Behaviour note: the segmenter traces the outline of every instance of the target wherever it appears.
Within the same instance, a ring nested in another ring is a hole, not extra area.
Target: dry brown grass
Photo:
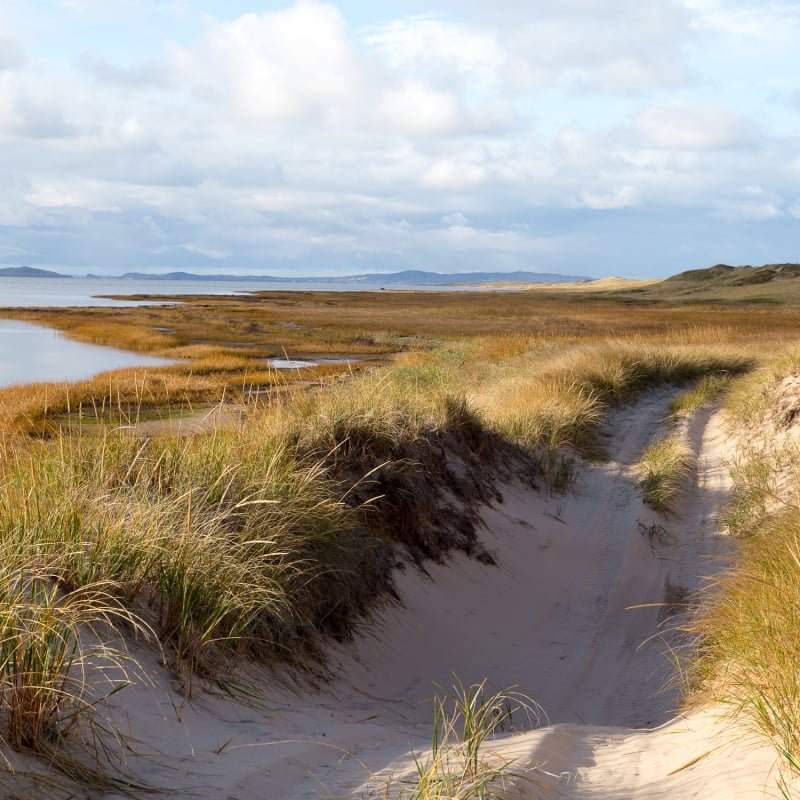
[[[185,297],[183,304],[130,308],[14,310],[14,317],[55,327],[78,339],[169,355],[172,348],[199,343],[238,347],[261,347],[264,355],[279,355],[285,350],[291,353],[384,353],[404,349],[415,342],[427,345],[431,340],[468,337],[536,335],[581,341],[601,335],[645,335],[707,326],[745,336],[767,332],[794,335],[794,318],[788,309],[756,306],[734,307],[652,305],[652,301],[637,301],[636,296],[606,297],[589,292],[553,292],[539,290],[513,293],[486,292],[265,292],[246,297]],[[175,301],[174,297],[152,298]]]
[[[428,351],[446,344],[469,343],[474,356],[490,363],[509,362],[528,353],[593,344],[615,338],[659,345],[666,341],[703,344],[727,343],[773,347],[795,334],[795,315],[773,308],[685,308],[636,301],[635,297],[609,298],[595,292],[538,290],[527,292],[391,292],[385,293],[265,292],[243,297],[186,297],[181,304],[129,308],[29,309],[0,312],[10,316],[51,326],[80,341],[115,346],[182,360],[180,364],[155,370],[130,370],[65,387],[0,391],[0,427],[42,431],[45,407],[52,416],[72,410],[121,409],[129,417],[133,408],[216,403],[223,397],[245,401],[256,390],[300,382],[305,384],[386,363],[389,353]],[[368,358],[352,367],[333,365],[279,373],[266,367],[266,358],[285,355],[356,355]]]

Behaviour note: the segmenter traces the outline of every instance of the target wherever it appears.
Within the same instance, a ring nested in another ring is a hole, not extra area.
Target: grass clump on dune
[[[720,370],[744,371],[752,365],[753,359],[730,348],[694,344],[674,345],[639,342],[602,341],[590,346],[567,349],[553,356],[545,351],[532,358],[522,359],[497,380],[477,389],[476,400],[502,429],[534,443],[544,438],[552,448],[567,444],[577,447],[585,446],[607,405],[628,402],[642,389],[662,383],[679,383]]]
[[[800,350],[797,346],[782,350],[781,355],[763,363],[749,375],[737,381],[726,399],[726,406],[731,417],[740,425],[759,426],[766,422],[771,422],[780,426],[792,421],[797,411],[797,395],[793,380],[800,375]],[[787,391],[783,397],[779,386],[784,382],[788,382]]]
[[[60,585],[72,590],[100,581],[113,581],[117,596],[130,606],[152,608],[153,626],[174,646],[175,662],[191,671],[209,671],[220,656],[262,647],[274,657],[287,657],[318,628],[337,634],[348,628],[340,618],[366,606],[383,583],[389,562],[384,547],[358,525],[352,511],[337,499],[317,464],[297,462],[289,448],[244,429],[195,438],[164,437],[143,441],[124,432],[107,430],[91,435],[63,435],[57,440],[6,453],[0,488],[0,537],[21,549],[21,558],[36,558]]]
[[[675,513],[675,502],[693,468],[693,459],[691,450],[681,435],[667,435],[652,442],[643,453],[637,467],[641,475],[640,484],[644,503],[654,510],[664,514]]]
[[[416,774],[396,788],[389,784],[384,795],[399,800],[485,800],[505,798],[513,791],[515,797],[523,788],[529,790],[536,787],[535,779],[529,773],[514,769],[514,763],[491,751],[490,745],[497,732],[517,730],[514,715],[523,717],[524,728],[538,727],[544,719],[543,711],[529,698],[511,691],[488,693],[485,682],[467,687],[458,683],[448,693],[434,697],[434,715],[431,751],[425,759],[415,755]]]
[[[675,418],[688,415],[706,406],[718,397],[723,391],[729,387],[733,379],[732,375],[728,373],[713,373],[700,378],[691,390],[682,394],[668,405],[668,409],[671,415]]]
[[[122,606],[116,596],[116,586],[102,581],[69,591],[62,590],[47,573],[30,565],[31,558],[21,565],[19,548],[10,548],[3,542],[0,575],[0,722],[4,746],[42,756],[72,779],[110,789],[124,776],[120,765],[125,761],[123,740],[103,709],[106,700],[133,680],[141,680],[137,666],[128,655],[115,630],[120,627],[149,639],[149,629],[135,614]],[[2,754],[12,774],[11,762]]]

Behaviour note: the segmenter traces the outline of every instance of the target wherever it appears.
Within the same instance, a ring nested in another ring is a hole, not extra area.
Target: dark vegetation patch
[[[412,438],[368,438],[358,429],[336,431],[343,443],[326,458],[330,473],[341,483],[348,504],[359,509],[366,526],[394,544],[400,545],[419,567],[426,560],[442,561],[450,551],[460,551],[485,563],[494,563],[493,557],[479,541],[476,523],[479,505],[498,500],[497,481],[525,474],[531,482],[541,471],[538,461],[532,454],[487,428],[462,400],[453,400],[448,404],[445,424],[440,428],[425,428]],[[314,443],[313,450],[319,452],[330,443]]]

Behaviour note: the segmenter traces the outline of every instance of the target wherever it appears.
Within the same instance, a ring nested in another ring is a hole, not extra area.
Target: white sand
[[[496,555],[499,567],[486,566],[461,556],[428,568],[430,579],[409,566],[397,579],[404,607],[391,609],[353,646],[332,652],[332,666],[339,677],[320,693],[275,690],[263,707],[249,707],[224,698],[205,697],[176,713],[166,689],[122,693],[131,733],[150,756],[132,759],[131,766],[157,785],[195,791],[194,797],[245,800],[276,798],[364,797],[376,782],[412,770],[411,748],[422,753],[429,742],[433,684],[451,685],[455,674],[466,684],[487,679],[493,688],[515,686],[543,706],[553,726],[497,741],[497,749],[523,767],[540,767],[539,778],[554,788],[546,796],[577,798],[740,798],[775,796],[774,751],[721,719],[716,708],[674,718],[678,694],[661,688],[672,673],[661,636],[664,607],[631,608],[696,589],[704,576],[720,570],[729,547],[714,518],[728,491],[726,438],[717,415],[701,411],[687,431],[699,461],[696,479],[681,501],[681,518],[664,522],[670,542],[650,542],[640,529],[659,519],[641,503],[630,467],[662,421],[672,392],[660,389],[617,414],[608,442],[613,461],[584,468],[575,494],[550,497],[518,485],[503,487],[504,503],[485,509],[483,539]]]

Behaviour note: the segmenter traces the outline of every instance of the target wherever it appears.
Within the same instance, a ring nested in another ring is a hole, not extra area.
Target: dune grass
[[[702,607],[689,629],[696,638],[688,674],[690,689],[702,698],[709,696],[730,706],[734,714],[753,721],[761,732],[774,744],[781,758],[785,786],[788,778],[800,776],[800,652],[797,647],[800,640],[800,507],[792,505],[751,530],[740,542],[735,567],[713,583],[713,598]]]
[[[4,746],[43,757],[66,776],[83,784],[109,789],[128,779],[124,773],[124,739],[105,710],[105,701],[132,682],[143,680],[136,663],[129,655],[117,629],[124,628],[131,635],[150,638],[149,628],[131,611],[119,604],[113,584],[100,581],[69,591],[62,590],[46,571],[37,570],[34,558],[20,558],[19,545],[3,542],[0,575],[0,727]],[[2,753],[11,775],[15,773],[10,760]]]
[[[190,673],[209,670],[219,655],[266,646],[276,657],[302,645],[306,632],[317,627],[337,631],[339,607],[363,606],[384,580],[388,558],[380,542],[359,528],[351,510],[338,500],[318,463],[298,461],[289,448],[248,428],[195,438],[165,437],[144,441],[125,432],[107,429],[82,436],[63,431],[54,441],[18,449],[7,445],[0,487],[0,537],[21,549],[20,559],[36,556],[58,585],[74,591],[99,581],[114,582],[116,596],[131,608],[144,602],[155,611],[152,623],[165,642],[174,645],[174,662]]]
[[[640,486],[644,503],[655,511],[665,515],[676,513],[675,503],[693,468],[692,452],[681,434],[669,434],[655,439],[644,451],[637,466],[640,475]]]
[[[738,537],[734,565],[708,587],[708,596],[687,628],[692,637],[692,649],[688,656],[687,689],[690,702],[709,697],[729,705],[733,714],[752,722],[775,746],[781,758],[780,788],[785,797],[790,797],[789,784],[800,776],[800,551],[800,450],[793,430],[794,416],[784,414],[783,401],[796,402],[796,389],[785,392],[785,380],[794,380],[800,362],[795,351],[788,351],[735,383],[727,400],[731,428],[740,434],[739,454],[731,465],[735,488],[723,519],[731,533]]]
[[[506,798],[524,788],[529,790],[537,785],[532,772],[516,769],[514,763],[492,751],[491,743],[497,733],[537,727],[545,721],[544,712],[531,699],[512,691],[489,692],[485,681],[468,687],[457,682],[452,689],[434,696],[434,715],[431,750],[425,757],[415,755],[416,775],[397,786],[390,783],[383,794],[396,800],[486,800]]]
[[[690,415],[708,405],[730,386],[734,376],[728,373],[713,373],[701,377],[693,388],[687,392],[683,393],[669,404],[668,409],[671,415],[676,418]]]

